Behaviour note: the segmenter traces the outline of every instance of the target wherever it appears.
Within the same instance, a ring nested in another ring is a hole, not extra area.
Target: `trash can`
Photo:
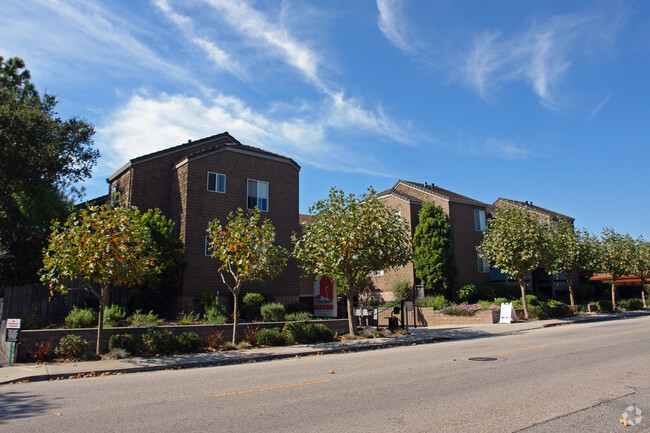
[[[389,329],[391,332],[395,332],[399,327],[399,319],[396,317],[389,317],[388,320],[388,325]]]

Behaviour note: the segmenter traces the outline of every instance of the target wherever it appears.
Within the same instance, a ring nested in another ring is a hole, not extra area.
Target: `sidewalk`
[[[172,369],[189,368],[263,361],[286,358],[353,351],[370,350],[406,345],[432,343],[448,340],[483,338],[520,332],[552,326],[610,320],[649,315],[650,312],[632,312],[613,315],[591,315],[587,317],[576,317],[505,324],[494,324],[443,326],[410,329],[411,334],[403,336],[302,345],[256,348],[244,350],[212,352],[159,357],[133,358],[126,359],[40,364],[19,363],[8,367],[6,360],[0,363],[0,385],[25,381],[37,381],[116,374]]]

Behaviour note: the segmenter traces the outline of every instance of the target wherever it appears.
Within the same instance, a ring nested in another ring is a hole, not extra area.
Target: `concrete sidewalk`
[[[629,318],[648,315],[650,312],[632,312],[625,313],[566,318],[562,319],[538,320],[508,324],[494,324],[443,326],[410,329],[411,334],[402,336],[315,344],[257,348],[244,350],[225,351],[157,357],[130,358],[126,359],[37,364],[18,363],[9,367],[4,360],[0,366],[0,385],[9,383],[48,380],[150,371],[169,369],[191,368],[242,363],[314,355],[378,349],[406,345],[433,343],[448,340],[483,338],[520,332],[552,326]]]

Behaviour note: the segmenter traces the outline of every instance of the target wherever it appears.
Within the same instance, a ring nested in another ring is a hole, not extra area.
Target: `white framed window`
[[[475,231],[485,231],[486,227],[486,218],[485,211],[483,210],[476,210],[475,208],[474,213]]]
[[[373,270],[372,272],[372,276],[375,277],[379,277],[384,276],[384,270]]]
[[[488,263],[477,253],[478,272],[482,273],[486,273],[490,272],[490,267]]]
[[[212,172],[207,172],[207,190],[212,192],[225,193],[226,189],[226,175]]]
[[[255,180],[248,180],[247,185],[247,205],[248,209],[255,209],[256,205],[259,211],[268,212],[269,206],[269,186],[268,182],[259,181]]]

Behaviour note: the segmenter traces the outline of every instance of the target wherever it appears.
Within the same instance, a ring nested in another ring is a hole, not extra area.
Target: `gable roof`
[[[440,187],[433,184],[423,183],[419,183],[403,180],[398,180],[392,188],[381,192],[376,195],[379,197],[383,197],[391,195],[402,199],[406,201],[421,203],[422,199],[408,193],[403,190],[399,190],[397,189],[400,184],[431,196],[451,202],[453,202],[487,207],[487,204],[471,198]]]
[[[560,219],[572,222],[576,220],[574,218],[548,209],[533,205],[532,201],[530,202],[523,202],[515,200],[502,198],[500,197],[491,205],[488,210],[492,213],[496,211],[501,203],[506,204],[517,206],[533,212],[543,216],[548,217],[552,219]]]
[[[300,167],[296,162],[289,158],[265,150],[242,144],[227,132],[218,134],[195,141],[189,140],[185,143],[165,149],[140,156],[132,159],[106,179],[109,183],[129,168],[135,165],[175,153],[179,153],[177,163],[185,162],[189,159],[198,158],[219,151],[227,149],[234,150],[244,153],[254,154],[287,162],[294,166],[299,171]]]

